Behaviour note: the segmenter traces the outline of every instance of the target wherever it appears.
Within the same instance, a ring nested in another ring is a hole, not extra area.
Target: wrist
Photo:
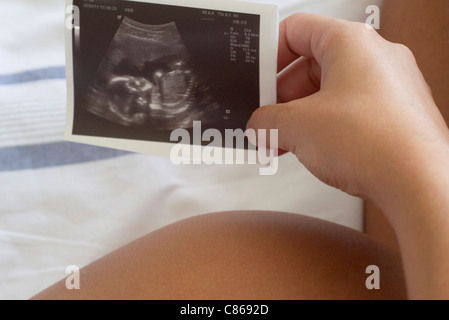
[[[380,178],[376,179],[376,186],[370,198],[383,210],[397,232],[405,220],[410,219],[410,212],[419,211],[418,216],[414,216],[415,219],[431,220],[434,211],[442,212],[438,208],[449,205],[449,142],[444,143],[429,145],[418,147],[413,151],[414,147],[408,147],[411,152],[407,152],[402,155],[398,152],[388,165],[379,170],[377,174]],[[446,212],[449,217],[449,211]]]
[[[415,299],[444,297],[449,286],[449,277],[447,273],[449,266],[448,254],[449,250],[449,243],[447,235],[449,228],[449,146],[439,148],[438,153],[429,153],[417,161],[410,161],[402,168],[396,172],[388,179],[390,186],[384,189],[390,192],[379,192],[378,201],[379,205],[389,220],[395,231],[400,244],[402,260],[404,261],[405,272],[408,284],[408,290],[410,298]]]

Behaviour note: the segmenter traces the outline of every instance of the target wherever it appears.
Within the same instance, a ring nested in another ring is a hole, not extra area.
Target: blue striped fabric
[[[0,85],[8,85],[24,83],[37,81],[42,80],[61,79],[65,79],[65,66],[58,66],[56,67],[51,67],[33,70],[30,70],[18,73],[12,74],[0,75]]]
[[[122,151],[68,142],[59,142],[55,143],[27,146],[9,147],[0,149],[0,172],[36,169],[82,163],[108,159],[128,154],[129,152]]]
[[[0,148],[0,172],[47,168],[59,166],[103,160],[129,154],[128,152],[62,141],[63,137],[61,135],[61,141],[53,143],[44,143],[35,145],[6,147]],[[0,75],[0,85],[28,84],[33,86],[32,82],[44,80],[65,80],[65,66],[50,67],[25,71],[19,73]],[[24,95],[27,91],[24,87]]]

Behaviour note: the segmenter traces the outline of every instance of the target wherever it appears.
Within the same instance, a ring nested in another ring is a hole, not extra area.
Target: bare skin
[[[405,44],[414,54],[418,64],[427,82],[431,88],[435,102],[449,126],[449,16],[449,2],[445,0],[385,0],[381,20],[380,34],[389,41]],[[399,251],[399,245],[395,232],[379,208],[372,201],[367,201],[365,205],[365,230],[367,234],[387,245]]]
[[[401,299],[405,298],[405,285],[398,255],[392,251],[358,232],[326,222],[296,215],[277,212],[228,212],[195,217],[161,229],[97,261],[80,272],[81,290],[67,290],[64,280],[38,295],[34,299],[157,299],[179,299],[183,300],[210,299],[240,300],[255,299]],[[364,284],[368,275],[364,272],[369,265],[377,265],[382,269],[381,290],[368,290]]]
[[[449,175],[447,168],[449,157],[449,130],[437,106],[411,51],[405,46],[388,42],[365,25],[296,14],[281,26],[279,70],[283,69],[295,61],[280,77],[278,94],[281,104],[258,109],[249,121],[248,127],[254,129],[279,129],[279,148],[294,153],[313,174],[324,182],[348,193],[371,201],[384,212],[398,237],[406,277],[408,294],[411,299],[432,298],[448,299],[449,276],[446,271],[449,267],[449,244],[446,237],[449,226],[449,198],[446,191],[449,187]]]
[[[382,210],[398,237],[400,249],[398,253],[359,232],[319,220],[284,213],[262,212],[253,213],[243,212],[206,215],[183,221],[155,232],[88,266],[81,271],[84,287],[79,291],[67,292],[63,281],[36,296],[36,299],[254,299],[378,299],[449,299],[449,241],[446,234],[449,229],[449,174],[446,169],[449,158],[449,130],[409,49],[387,41],[365,25],[308,14],[296,14],[284,21],[280,27],[279,62],[279,104],[258,109],[247,124],[250,129],[279,129],[279,148],[293,153],[318,178],[329,185],[371,201]],[[369,291],[365,286],[365,270],[368,265],[380,266],[384,281],[379,291]]]

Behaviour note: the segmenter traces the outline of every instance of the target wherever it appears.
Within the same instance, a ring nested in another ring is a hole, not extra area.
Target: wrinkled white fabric
[[[95,155],[95,149],[86,149],[63,142],[65,107],[65,80],[58,76],[64,65],[64,0],[2,0],[0,7],[0,24],[2,32],[0,39],[0,158],[0,196],[0,299],[26,299],[66,276],[65,271],[68,265],[84,266],[119,247],[158,228],[194,215],[227,210],[273,210],[304,214],[335,222],[356,229],[362,229],[362,201],[325,185],[312,176],[293,156],[281,157],[278,174],[270,177],[259,176],[259,167],[248,165],[222,166],[174,166],[169,159],[137,154],[121,154]],[[321,13],[364,22],[366,6],[377,1],[353,0],[278,0],[281,10],[281,19],[296,11]],[[42,68],[48,77],[39,81],[14,81],[23,77],[16,74]],[[55,165],[64,154],[45,150],[69,150],[83,161],[71,161],[72,154],[67,154],[66,164]]]

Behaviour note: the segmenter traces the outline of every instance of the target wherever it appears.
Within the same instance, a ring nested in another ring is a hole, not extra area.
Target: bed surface
[[[274,210],[310,215],[361,230],[363,222],[361,201],[323,184],[315,178],[291,155],[280,158],[279,173],[274,176],[259,176],[258,167],[245,165],[225,166],[174,166],[169,159],[77,144],[63,141],[65,123],[66,89],[64,66],[64,0],[1,0],[0,25],[3,31],[0,37],[0,288],[0,299],[26,299],[66,276],[65,271],[68,265],[84,266],[123,245],[158,228],[191,216],[211,212],[233,210]],[[374,1],[346,0],[298,1],[280,0],[281,19],[296,11],[316,12],[343,18],[363,21],[366,6]]]

